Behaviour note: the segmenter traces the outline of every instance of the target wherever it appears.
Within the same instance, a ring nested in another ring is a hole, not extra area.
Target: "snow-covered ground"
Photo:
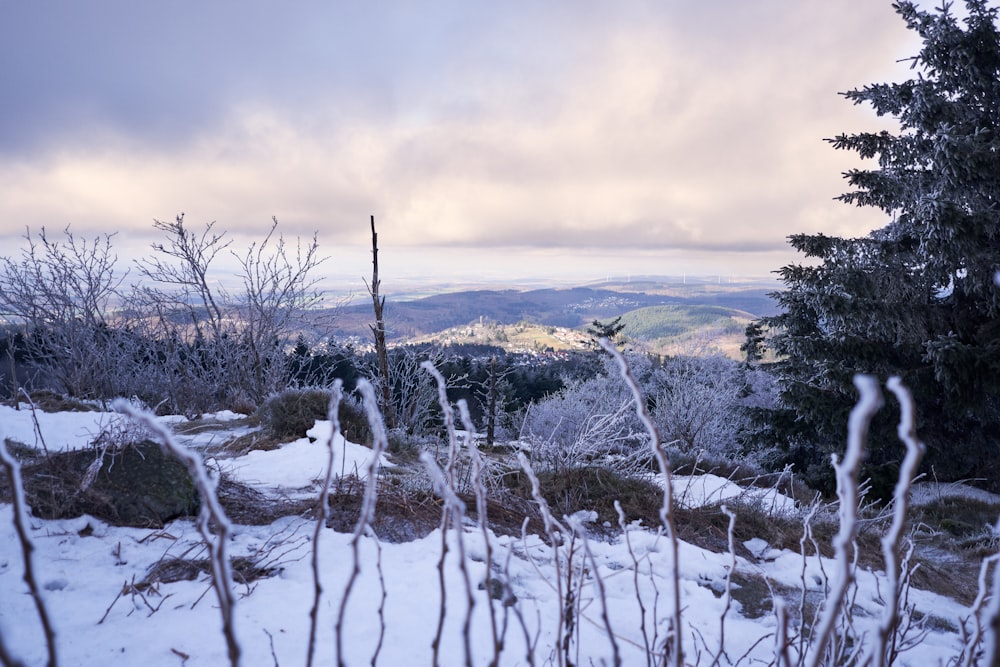
[[[741,486],[729,479],[712,474],[693,476],[673,475],[671,481],[678,504],[687,507],[699,507],[712,503],[722,503],[739,498],[743,501],[759,505],[764,510],[773,514],[788,514],[795,511],[795,500],[773,489],[765,489]],[[663,478],[657,477],[657,483]]]
[[[220,469],[236,480],[263,489],[293,495],[296,490],[306,490],[315,497],[314,482],[324,479],[329,456],[325,443],[329,441],[333,430],[330,422],[322,421],[306,432],[308,437],[283,445],[280,449],[265,451],[252,451],[243,456],[219,461]],[[353,475],[361,479],[365,478],[372,453],[371,449],[345,440],[342,435],[338,434],[333,441],[335,460],[334,475]],[[393,463],[383,455],[379,463],[380,467],[394,467]],[[325,444],[317,447],[317,442]]]
[[[617,649],[624,665],[646,665],[646,643],[661,647],[669,631],[671,593],[676,579],[680,589],[687,661],[710,664],[724,636],[726,665],[748,655],[744,664],[766,664],[774,660],[775,615],[747,618],[736,600],[727,613],[726,581],[732,558],[681,542],[675,580],[667,538],[638,526],[614,541],[589,541],[592,561],[578,547],[568,568],[565,547],[556,554],[543,538],[485,535],[468,521],[460,535],[450,529],[445,564],[446,615],[439,662],[444,665],[466,664],[463,625],[468,615],[466,584],[456,555],[462,546],[474,604],[468,637],[474,665],[487,665],[494,656],[490,606],[498,627],[506,627],[501,665],[528,664],[529,643],[537,664],[558,664],[560,609],[564,608],[568,572],[579,612],[569,658],[578,665],[610,664]],[[132,586],[164,558],[204,559],[207,555],[193,520],[178,520],[159,530],[112,527],[87,516],[69,520],[29,519],[37,576],[55,628],[59,665],[132,665],[165,666],[228,665],[217,600],[205,576],[139,590]],[[316,588],[311,560],[316,549],[321,588],[316,640],[316,664],[335,664],[335,625],[353,565],[352,536],[323,528],[316,543],[314,522],[290,516],[267,526],[236,526],[228,548],[230,557],[250,556],[278,574],[234,587],[237,594],[234,623],[244,665],[306,665],[312,607]],[[438,568],[443,536],[438,529],[425,538],[402,544],[379,543],[368,537],[360,538],[360,574],[347,600],[342,636],[346,665],[370,664],[377,651],[380,665],[429,665],[441,604]],[[32,598],[23,579],[24,567],[10,504],[0,505],[0,633],[26,665],[46,664],[45,641]],[[218,462],[223,469],[263,490],[283,494],[312,485],[325,472],[329,424],[319,423],[311,436],[276,449]],[[799,587],[805,581],[811,595],[819,596],[833,564],[775,549],[756,539],[745,545],[761,557],[755,562],[737,558],[737,571],[745,578],[764,578],[777,589]],[[48,450],[82,447],[118,417],[107,413],[38,414],[40,430]],[[853,618],[858,627],[872,634],[880,618],[886,583],[873,573],[859,571]],[[937,665],[956,654],[962,644],[956,633],[930,629],[917,649],[904,654],[900,664]],[[743,491],[725,479],[707,477],[675,480],[680,500],[687,506],[727,498]],[[969,611],[949,598],[911,590],[916,609],[939,620],[933,627],[958,627]],[[39,440],[30,412],[0,407],[0,435],[33,445]],[[337,439],[335,473],[363,471],[371,450]],[[489,548],[491,577],[508,583],[517,602],[505,605],[481,586],[487,574]],[[774,493],[759,498],[779,512],[791,511],[790,500]],[[615,640],[605,632],[604,609]]]

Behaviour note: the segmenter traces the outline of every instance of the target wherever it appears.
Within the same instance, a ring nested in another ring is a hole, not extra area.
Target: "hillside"
[[[625,326],[623,333],[630,339],[643,341],[649,350],[662,354],[695,353],[706,348],[716,348],[735,358],[739,358],[739,347],[743,343],[745,327],[757,316],[746,311],[716,305],[685,304],[681,305],[654,306],[634,310],[624,314],[621,321]]]

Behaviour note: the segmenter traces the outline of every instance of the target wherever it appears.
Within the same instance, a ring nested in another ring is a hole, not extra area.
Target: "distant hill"
[[[624,314],[621,321],[625,326],[623,333],[628,339],[643,341],[647,349],[660,354],[699,353],[709,349],[719,350],[735,358],[740,356],[739,349],[745,338],[745,327],[757,316],[746,311],[715,305],[685,304],[681,305],[654,306],[635,310]]]
[[[622,316],[622,324],[626,325],[623,332],[626,336],[647,340],[678,337],[697,329],[713,327],[730,331],[737,330],[741,332],[748,321],[754,319],[753,315],[745,311],[713,305],[685,305],[655,306],[630,311]]]
[[[661,340],[681,337],[696,330],[733,333],[752,318],[776,313],[776,304],[767,295],[775,288],[761,285],[697,284],[672,284],[645,281],[592,287],[577,287],[561,289],[538,289],[523,291],[513,289],[493,290],[480,289],[436,294],[417,299],[394,301],[389,294],[386,299],[385,314],[388,340],[398,343],[416,339],[427,339],[437,333],[465,325],[484,322],[504,325],[525,324],[572,329],[584,328],[595,320],[605,321],[622,315],[627,335],[639,339]],[[336,338],[370,337],[369,325],[373,317],[370,302],[345,307],[337,311],[331,334]]]

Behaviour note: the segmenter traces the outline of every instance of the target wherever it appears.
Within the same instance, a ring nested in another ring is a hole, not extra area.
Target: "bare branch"
[[[680,596],[679,567],[679,545],[674,519],[671,471],[659,433],[654,425],[638,383],[632,373],[624,357],[608,339],[601,339],[600,344],[615,360],[619,367],[621,375],[633,394],[636,413],[649,434],[651,452],[658,464],[663,481],[664,495],[660,513],[661,521],[667,532],[673,584],[671,613],[673,626],[669,656],[676,667],[684,665],[682,634],[682,610]]]
[[[332,426],[330,435],[326,443],[328,451],[326,472],[319,496],[316,523],[313,537],[312,556],[312,567],[314,586],[314,596],[313,605],[310,611],[310,627],[307,654],[307,667],[311,667],[313,663],[320,602],[323,591],[319,571],[319,542],[329,514],[329,492],[333,477],[334,463],[334,442],[341,433],[339,410],[342,394],[342,381],[338,379],[333,383],[328,409],[328,417]]]
[[[20,544],[24,566],[24,579],[35,605],[44,633],[48,655],[48,667],[55,667],[58,663],[57,657],[56,634],[48,613],[43,594],[37,580],[33,555],[35,548],[28,531],[27,520],[27,506],[18,462],[9,454],[4,436],[0,433],[0,462],[5,470],[10,487],[13,492],[13,514],[15,530]],[[4,642],[0,640],[0,654],[5,656],[9,654]],[[10,661],[15,665],[20,663]],[[3,662],[7,663],[6,656]]]
[[[899,625],[899,609],[901,594],[901,574],[898,554],[901,544],[909,503],[909,491],[926,447],[917,439],[915,409],[912,395],[898,377],[891,377],[886,385],[899,401],[901,411],[898,433],[906,448],[906,454],[900,469],[898,480],[894,490],[892,523],[881,542],[887,580],[888,594],[883,617],[877,634],[873,657],[879,665],[890,665],[895,661],[896,649],[894,638]]]
[[[371,215],[371,224],[373,273],[371,283],[366,285],[373,302],[375,321],[370,327],[374,336],[379,374],[381,381],[381,405],[387,427],[391,429],[397,426],[394,408],[392,401],[392,388],[386,347],[384,313],[385,296],[380,296],[380,284],[378,262],[378,252],[377,235],[375,227],[374,215]]]

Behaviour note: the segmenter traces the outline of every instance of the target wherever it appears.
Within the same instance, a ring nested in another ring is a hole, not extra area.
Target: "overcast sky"
[[[192,226],[214,221],[237,237],[265,232],[274,215],[287,236],[318,234],[334,275],[368,272],[368,216],[376,215],[384,276],[595,277],[629,273],[763,275],[795,259],[785,237],[806,230],[857,236],[885,223],[879,215],[832,201],[846,187],[840,173],[857,164],[850,154],[831,149],[823,138],[883,126],[867,108],[851,106],[838,92],[899,76],[898,59],[914,54],[918,45],[886,0],[650,0],[346,2],[68,0],[39,2],[0,1],[0,234],[13,238],[28,228],[70,229],[79,234],[118,232],[123,255],[149,245],[153,219],[170,220],[183,211]]]

